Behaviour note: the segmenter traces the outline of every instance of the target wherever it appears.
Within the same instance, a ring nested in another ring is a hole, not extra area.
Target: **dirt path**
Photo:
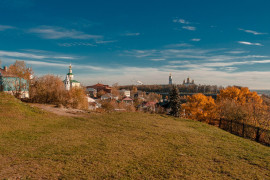
[[[85,111],[77,109],[65,108],[64,107],[60,108],[59,108],[54,105],[45,104],[41,104],[31,103],[30,106],[32,106],[37,107],[46,111],[51,112],[55,114],[63,116],[76,117],[80,117],[85,116]]]

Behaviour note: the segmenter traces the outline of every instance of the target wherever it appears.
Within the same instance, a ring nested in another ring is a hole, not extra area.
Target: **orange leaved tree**
[[[216,105],[214,100],[212,97],[208,97],[200,93],[188,97],[187,103],[183,104],[182,106],[183,112],[182,112],[185,117],[190,118],[195,120],[204,121],[210,123],[211,123],[211,120],[215,119],[217,115],[216,114]]]
[[[252,92],[246,87],[242,88],[236,87],[229,87],[220,91],[220,95],[218,95],[217,100],[218,108],[220,116],[220,120],[223,119],[231,122],[230,130],[232,131],[232,126],[233,122],[241,123],[242,125],[241,129],[237,131],[241,131],[243,137],[245,134],[245,125],[248,124],[253,126],[257,128],[256,131],[256,136],[254,140],[259,141],[262,131],[261,129],[268,129],[270,121],[269,120],[269,112],[268,107],[264,104],[262,99],[256,92]]]

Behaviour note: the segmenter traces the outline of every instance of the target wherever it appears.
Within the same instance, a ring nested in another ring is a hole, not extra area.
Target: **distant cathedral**
[[[170,72],[169,79],[169,85],[172,85],[173,84],[172,77],[171,73]]]
[[[74,81],[74,76],[72,72],[72,68],[71,63],[69,67],[69,72],[68,72],[64,81],[65,87],[65,89],[69,91],[70,89],[76,87],[80,87],[80,82],[79,82],[75,80]]]
[[[186,81],[185,79],[183,82],[183,85],[188,86],[196,84],[195,83],[193,79],[191,82],[189,76]]]

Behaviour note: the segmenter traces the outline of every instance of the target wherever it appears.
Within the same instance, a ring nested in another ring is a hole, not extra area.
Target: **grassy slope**
[[[190,120],[176,119],[171,117],[138,113],[119,113],[99,115],[92,115],[88,118],[70,118],[57,116],[26,105],[8,96],[0,95],[0,179],[20,177],[33,179],[42,178],[54,179],[59,178],[69,179],[81,177],[86,179],[93,178],[97,179],[112,178],[158,179],[166,178],[209,179],[270,179],[270,148],[249,140],[238,137],[211,126]]]

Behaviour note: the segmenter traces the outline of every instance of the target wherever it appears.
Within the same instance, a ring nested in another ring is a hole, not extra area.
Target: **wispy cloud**
[[[100,35],[95,35],[87,34],[83,32],[72,29],[71,30],[60,27],[46,26],[40,26],[42,27],[33,28],[28,31],[29,33],[33,33],[36,34],[42,38],[47,39],[100,39],[104,37]]]
[[[133,33],[131,32],[127,32],[129,33],[124,33],[123,36],[138,36],[142,34],[138,32]]]
[[[178,18],[174,19],[173,18],[173,22],[177,23],[186,24],[190,24],[190,22],[184,19]]]
[[[164,58],[153,58],[149,60],[153,61],[163,61],[167,59]]]
[[[247,30],[239,28],[240,31],[245,31],[243,32],[250,33],[256,35],[260,35],[267,34],[269,33],[263,33],[251,30]]]
[[[6,25],[0,25],[0,31],[4,31],[10,29],[15,29],[15,27]]]
[[[253,43],[245,41],[238,41],[239,44],[249,45],[258,46],[264,46],[260,43]]]
[[[167,48],[171,48],[184,47],[190,47],[193,45],[186,43],[179,43],[177,44],[171,44],[164,46]]]
[[[117,40],[98,40],[97,39],[96,44],[105,44],[117,42]]]
[[[70,43],[58,43],[59,46],[67,47],[80,46],[92,46],[90,47],[97,46],[95,44],[83,42],[74,42]]]
[[[48,53],[36,53],[36,54],[34,53],[22,52],[6,51],[0,50],[0,57],[4,57],[17,58],[36,59],[40,59],[38,60],[45,59],[75,59],[74,57],[63,55],[57,55],[53,54],[49,55]]]
[[[190,40],[192,41],[197,42],[202,40],[198,38],[194,38]]]
[[[196,30],[196,27],[192,26],[182,26],[182,28],[187,30],[194,31]]]
[[[248,53],[248,51],[236,50],[231,50],[233,51],[229,51],[225,53],[234,54],[239,54]]]

